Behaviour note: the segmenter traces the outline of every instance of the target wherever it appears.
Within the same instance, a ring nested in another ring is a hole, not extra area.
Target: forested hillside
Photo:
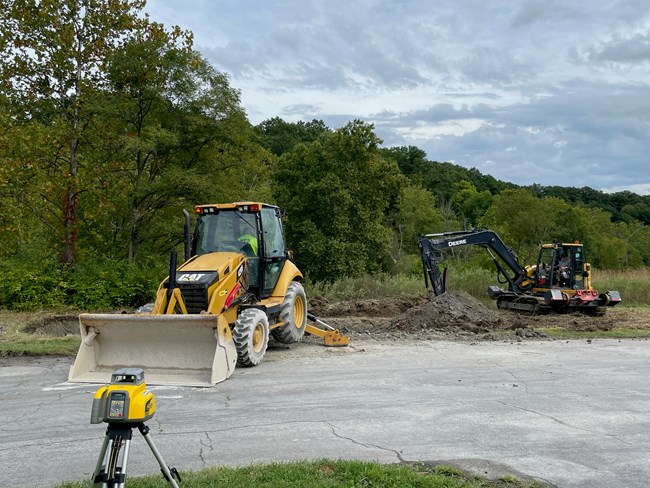
[[[479,226],[493,228],[524,258],[530,259],[541,241],[579,240],[586,244],[592,264],[603,269],[650,266],[650,197],[627,192],[608,194],[589,188],[521,187],[451,163],[437,162],[417,147],[384,148],[372,124],[354,119],[341,128],[329,128],[321,121],[291,123],[275,117],[254,127],[247,118],[237,89],[193,48],[191,32],[167,28],[143,16],[141,1],[45,2],[18,0],[0,6],[0,202],[1,306],[15,308],[69,304],[84,307],[134,306],[148,301],[166,270],[168,253],[182,242],[182,209],[191,210],[194,204],[257,200],[279,204],[286,213],[286,236],[299,266],[312,282],[368,273],[417,273],[417,235]]]

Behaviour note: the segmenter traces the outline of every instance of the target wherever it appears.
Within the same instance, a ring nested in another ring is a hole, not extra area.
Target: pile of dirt
[[[500,327],[503,322],[499,313],[495,310],[491,310],[467,293],[459,291],[455,291],[432,297],[421,304],[412,308],[396,318],[392,324],[395,329],[406,332],[419,332],[434,329],[459,329],[455,332],[463,331],[477,334],[488,333]]]
[[[311,300],[309,310],[327,323],[339,329],[342,333],[352,336],[366,336],[379,340],[390,339],[441,340],[513,340],[534,339],[547,337],[539,328],[547,328],[577,332],[588,332],[607,331],[619,327],[631,329],[647,329],[650,324],[647,311],[615,307],[606,309],[606,315],[597,317],[579,312],[539,314],[530,314],[492,308],[462,291],[448,291],[444,295],[393,300],[359,300],[330,304],[320,296]]]
[[[71,334],[79,334],[79,316],[70,314],[53,314],[40,317],[31,321],[24,327],[23,332],[32,333],[58,337],[62,337]]]
[[[372,317],[394,317],[426,301],[426,299],[422,297],[403,299],[381,300],[377,299],[355,300],[330,304],[327,300],[320,296],[316,296],[309,300],[309,312],[317,316],[328,317],[353,317],[357,316]]]
[[[397,300],[362,300],[330,304],[320,298],[310,300],[310,311],[345,334],[361,334],[389,338],[440,339],[463,340],[486,339],[495,339],[505,335],[514,336],[513,331],[507,331],[509,324],[504,321],[501,311],[491,309],[467,293],[460,291],[450,291],[443,295]]]

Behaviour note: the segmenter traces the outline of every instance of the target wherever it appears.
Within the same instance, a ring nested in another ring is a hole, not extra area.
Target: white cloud
[[[520,184],[556,184],[561,169],[570,169],[571,176],[562,185],[645,190],[650,183],[650,11],[645,0],[595,1],[525,0],[519,1],[441,0],[433,7],[425,0],[370,0],[321,2],[304,0],[201,0],[188,5],[180,0],[149,0],[147,8],[153,19],[193,30],[197,47],[220,70],[230,74],[231,84],[242,91],[242,102],[253,124],[277,115],[291,121],[321,119],[334,128],[358,117],[373,123],[386,145],[416,145],[426,151],[430,159],[477,167],[495,177]]]

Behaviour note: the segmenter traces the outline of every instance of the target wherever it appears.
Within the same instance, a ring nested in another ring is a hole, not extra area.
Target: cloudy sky
[[[288,121],[320,119],[334,129],[356,118],[373,123],[385,146],[413,145],[425,150],[430,160],[453,162],[513,183],[590,187],[607,191],[629,190],[650,195],[650,3],[646,0],[342,0],[148,0],[147,11],[154,20],[194,31],[196,48],[219,70],[229,74],[232,86],[240,90],[243,104],[253,125],[276,115]]]

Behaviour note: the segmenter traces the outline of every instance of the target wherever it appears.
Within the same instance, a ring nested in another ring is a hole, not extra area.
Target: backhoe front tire
[[[269,337],[269,325],[268,318],[262,310],[256,309],[245,309],[240,314],[234,326],[233,333],[233,337],[237,352],[238,358],[238,364],[246,367],[255,366],[261,363],[267,349]]]
[[[301,341],[304,335],[307,321],[307,303],[305,291],[299,282],[293,281],[288,287],[285,297],[281,307],[280,318],[285,324],[272,331],[273,336],[276,341],[285,344],[291,344]]]

